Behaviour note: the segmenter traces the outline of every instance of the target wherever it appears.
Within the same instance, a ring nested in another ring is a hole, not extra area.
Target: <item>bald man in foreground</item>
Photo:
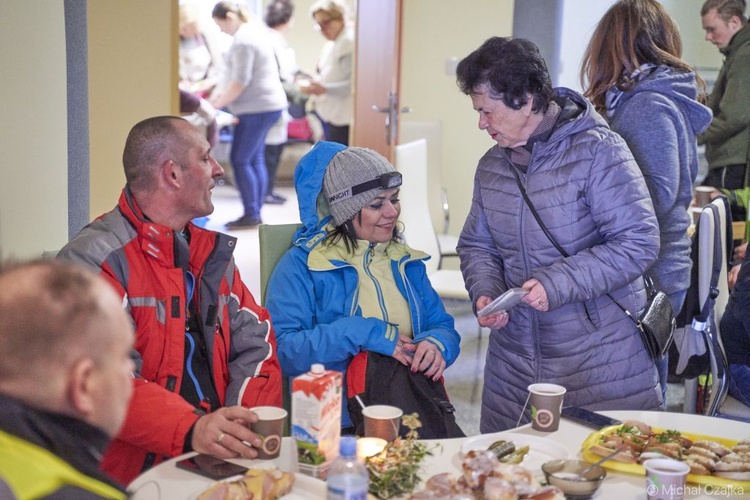
[[[220,458],[255,458],[263,440],[247,426],[257,421],[253,406],[282,406],[281,372],[276,352],[275,337],[267,310],[259,306],[244,283],[234,260],[236,238],[194,225],[193,220],[213,213],[212,190],[223,169],[212,156],[206,136],[182,118],[170,116],[151,117],[134,125],[124,142],[123,163],[126,183],[116,207],[81,230],[58,254],[58,258],[86,264],[103,276],[122,298],[136,329],[134,392],[123,427],[103,458],[102,469],[125,485],[130,483],[142,472],[164,460],[192,450]]]
[[[0,266],[0,498],[52,498],[57,499],[126,498],[123,489],[98,468],[105,448],[122,426],[132,391],[133,362],[130,356],[134,338],[133,329],[120,299],[110,285],[96,274],[80,265],[58,261],[36,261],[23,264]]]

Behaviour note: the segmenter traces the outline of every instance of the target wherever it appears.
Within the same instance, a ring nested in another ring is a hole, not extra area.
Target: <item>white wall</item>
[[[478,117],[472,106],[470,99],[458,90],[455,75],[446,73],[446,59],[465,57],[491,36],[511,36],[514,0],[474,0],[469,3],[458,3],[454,0],[404,0],[402,45],[402,75],[401,104],[412,108],[412,112],[401,117],[405,121],[437,120],[441,123],[442,135],[441,182],[447,191],[451,214],[450,233],[459,234],[469,210],[472,193],[474,172],[478,159],[494,144],[488,135],[477,128]],[[433,211],[433,218],[438,228],[443,228],[440,220]]]
[[[615,0],[565,0],[563,4],[561,39],[559,52],[561,61],[560,70],[557,81],[558,86],[567,87],[581,92],[580,76],[580,65],[585,49],[596,25],[608,8],[613,4]]]
[[[562,62],[559,75],[558,85],[581,91],[580,76],[580,65],[586,47],[596,25],[615,0],[563,0],[563,24],[560,45],[560,57]],[[683,44],[683,58],[701,73],[705,72],[709,76],[718,71],[722,61],[719,51],[711,44],[705,41],[704,32],[701,25],[700,10],[705,0],[660,0],[678,24]]]
[[[59,249],[67,240],[67,148],[66,51],[63,2],[43,0],[0,0],[0,59],[3,67],[0,82],[0,93],[3,97],[0,136],[0,255],[22,259],[40,256],[41,252]]]

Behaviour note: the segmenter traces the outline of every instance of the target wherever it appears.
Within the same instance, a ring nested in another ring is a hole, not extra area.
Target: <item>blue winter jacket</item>
[[[692,187],[698,173],[698,157],[696,137],[711,124],[712,113],[709,108],[697,102],[697,85],[694,73],[678,73],[665,66],[659,66],[630,90],[623,92],[614,87],[608,91],[609,102],[614,102],[607,111],[610,127],[624,138],[644,176],[660,227],[660,255],[648,272],[658,289],[668,294],[685,291],[689,288],[692,263],[690,256],[691,242],[687,231],[691,222],[688,211],[692,198]]]
[[[567,89],[556,89],[557,99],[563,109],[548,139],[534,143],[531,160],[526,173],[518,172],[527,192],[545,226],[571,257],[563,257],[540,227],[520,193],[507,152],[496,144],[480,159],[475,176],[472,205],[457,246],[465,281],[473,302],[481,295],[493,297],[534,277],[545,287],[550,311],[539,312],[523,304],[513,307],[506,327],[491,331],[485,368],[480,429],[483,434],[515,427],[528,396],[527,385],[537,382],[557,383],[567,388],[563,404],[581,406],[595,410],[636,409],[653,410],[663,406],[655,368],[633,323],[606,294],[637,315],[644,306],[646,297],[641,276],[655,260],[659,250],[659,228],[643,177],[623,139],[611,131],[604,120],[581,95]]]
[[[323,229],[331,219],[324,196],[320,196],[325,170],[331,158],[345,147],[337,143],[319,142],[300,160],[295,172],[295,184],[303,227],[295,234],[293,247],[281,258],[269,281],[266,304],[272,319],[278,345],[278,356],[285,376],[294,377],[309,370],[312,363],[322,363],[329,369],[345,372],[354,356],[364,350],[391,356],[395,348],[398,335],[382,319],[362,317],[358,302],[358,274],[355,268],[343,260],[329,260],[323,241],[327,232]],[[441,300],[430,284],[423,261],[430,256],[405,245],[393,242],[388,244],[387,254],[393,259],[391,265],[395,282],[410,307],[414,340],[429,340],[440,349],[448,367],[455,361],[459,353],[460,337],[454,327],[454,320],[445,310]],[[344,404],[342,427],[349,427],[351,423]]]

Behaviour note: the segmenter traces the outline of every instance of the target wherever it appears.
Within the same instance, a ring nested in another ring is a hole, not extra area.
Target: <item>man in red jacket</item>
[[[88,225],[61,250],[58,257],[85,263],[96,268],[117,290],[136,327],[134,392],[123,428],[104,456],[102,469],[126,484],[141,472],[164,459],[192,450],[222,458],[255,457],[261,441],[247,426],[258,418],[248,408],[261,405],[281,406],[281,374],[276,352],[276,343],[268,312],[257,304],[242,280],[233,258],[236,238],[192,225],[191,220],[213,213],[211,191],[223,170],[210,153],[210,146],[203,134],[179,117],[164,116],[146,119],[133,127],[126,141],[123,157],[126,183],[116,208]]]

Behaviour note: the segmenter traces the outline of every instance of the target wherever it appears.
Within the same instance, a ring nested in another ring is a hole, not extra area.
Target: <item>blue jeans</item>
[[[236,184],[241,196],[245,214],[243,215],[259,219],[267,188],[268,178],[265,160],[265,140],[269,129],[280,118],[282,110],[268,112],[237,115],[239,121],[234,128],[234,134],[230,157]]]

